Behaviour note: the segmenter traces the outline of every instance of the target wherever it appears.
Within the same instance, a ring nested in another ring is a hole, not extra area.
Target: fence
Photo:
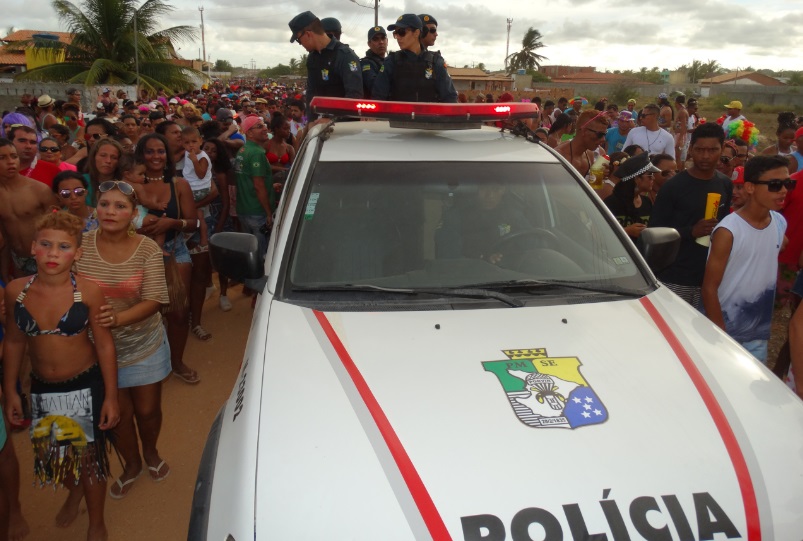
[[[56,100],[67,100],[67,90],[73,88],[80,90],[82,94],[81,103],[82,111],[94,111],[97,104],[100,100],[104,86],[91,86],[61,83],[49,83],[19,82],[17,83],[0,83],[0,111],[12,111],[21,104],[19,99],[25,94],[30,94],[37,97],[41,95],[46,94]],[[134,85],[109,85],[108,87],[111,91],[111,96],[114,100],[117,90],[124,90],[130,98],[134,99],[136,92]]]

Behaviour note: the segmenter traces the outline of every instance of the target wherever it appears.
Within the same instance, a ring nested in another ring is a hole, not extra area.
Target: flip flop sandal
[[[151,479],[155,482],[161,482],[165,480],[170,474],[171,470],[169,468],[166,474],[160,475],[161,470],[166,464],[165,460],[162,460],[157,467],[153,467],[149,466],[148,468]]]
[[[141,470],[136,476],[122,483],[119,477],[118,477],[109,489],[109,496],[113,499],[120,500],[126,497],[131,488],[125,491],[126,487],[131,485],[140,477],[144,470]],[[118,493],[113,492],[115,487],[118,487]]]
[[[190,370],[185,373],[180,373],[173,370],[172,375],[176,377],[182,381],[188,384],[197,384],[201,381],[199,376],[194,370]]]

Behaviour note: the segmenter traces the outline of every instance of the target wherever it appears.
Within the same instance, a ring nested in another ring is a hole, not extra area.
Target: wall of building
[[[0,84],[0,111],[13,111],[20,103],[20,97],[24,94],[31,94],[35,96],[46,94],[57,100],[61,99],[66,101],[68,88],[76,88],[82,91],[82,110],[87,111],[94,111],[96,105],[100,100],[104,86],[90,86],[61,83],[47,83],[17,82],[13,83]],[[120,88],[125,91],[129,97],[134,97],[137,89],[132,85],[109,85],[112,98]]]

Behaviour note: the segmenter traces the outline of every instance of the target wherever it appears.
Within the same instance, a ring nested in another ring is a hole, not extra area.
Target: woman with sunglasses
[[[91,231],[98,228],[98,221],[95,209],[86,203],[87,187],[87,181],[84,175],[80,173],[72,171],[63,171],[54,178],[53,185],[53,190],[64,210],[80,218],[84,223],[84,227],[83,232]]]
[[[111,330],[117,353],[118,398],[120,407],[120,423],[114,432],[115,444],[124,462],[124,471],[109,489],[112,499],[123,499],[146,466],[152,482],[161,482],[170,474],[170,468],[160,455],[157,446],[162,423],[161,394],[162,381],[170,374],[170,350],[159,310],[168,300],[161,248],[152,240],[136,233],[132,221],[136,218],[137,199],[132,186],[124,181],[107,181],[100,184],[97,212],[99,228],[84,235],[84,254],[78,265],[79,274],[99,284],[108,303],[101,307],[100,323]]]
[[[721,155],[717,164],[717,170],[724,174],[729,178],[731,178],[734,168],[736,165],[735,158],[738,151],[736,146],[732,139],[724,142]]]
[[[386,28],[392,31],[400,50],[389,55],[385,60],[382,69],[375,79],[372,91],[373,98],[380,100],[418,102],[434,102],[457,103],[457,94],[447,70],[441,54],[423,50],[420,42],[423,26],[421,19],[416,14],[404,14]]]
[[[70,137],[69,142],[79,148],[86,145],[84,138],[84,128],[80,123],[80,109],[75,105],[71,103],[65,103],[62,107],[63,116],[62,117],[64,124],[70,131]]]
[[[46,137],[39,142],[38,149],[38,159],[44,162],[48,162],[54,164],[61,171],[76,171],[76,166],[62,161],[61,156],[61,147],[58,141],[52,137]]]
[[[142,188],[148,199],[155,203],[148,211],[158,219],[149,221],[139,232],[152,238],[164,234],[166,239],[163,247],[165,252],[175,258],[184,289],[188,293],[191,287],[192,261],[182,233],[191,233],[197,229],[197,213],[191,189],[186,180],[175,176],[175,166],[169,150],[167,140],[160,134],[150,134],[143,137],[138,141],[134,156],[145,164],[145,177],[146,183]],[[183,355],[190,329],[190,322],[187,305],[170,305],[170,312],[166,315],[171,355],[171,363],[174,376],[189,384],[196,384],[201,382],[197,372],[186,365],[183,360]]]
[[[52,125],[49,131],[51,138],[53,138],[59,146],[61,160],[66,162],[69,159],[75,154],[76,149],[73,145],[69,144],[70,132],[69,128],[65,125],[61,124]]]

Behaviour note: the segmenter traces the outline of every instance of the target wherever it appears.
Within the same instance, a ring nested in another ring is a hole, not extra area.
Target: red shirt
[[[20,174],[33,179],[39,181],[52,188],[53,179],[60,171],[59,167],[52,163],[41,160],[37,160],[35,166],[20,171]]]
[[[802,170],[790,176],[791,179],[799,181],[797,186],[794,190],[789,191],[785,199],[783,214],[787,222],[786,236],[789,240],[788,244],[784,250],[779,254],[779,262],[793,268],[797,268],[800,255],[803,250],[803,170]]]

